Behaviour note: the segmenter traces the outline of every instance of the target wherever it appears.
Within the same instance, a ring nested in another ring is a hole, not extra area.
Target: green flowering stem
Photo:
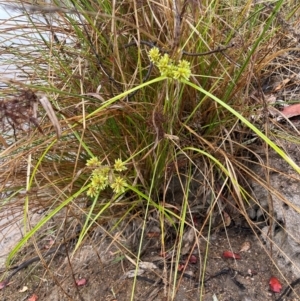
[[[61,203],[51,211],[46,213],[48,214],[40,220],[31,230],[27,232],[24,236],[17,244],[9,254],[6,261],[7,265],[9,265],[12,259],[21,248],[22,247],[26,244],[28,240],[50,220],[61,210],[65,207],[69,205],[69,204],[83,193],[88,189],[88,185],[86,186],[81,187],[81,189],[69,197]]]
[[[165,80],[168,77],[164,76],[159,76],[161,77],[154,78],[154,79],[141,84],[129,90],[125,91],[110,99],[106,101],[97,109],[91,113],[86,116],[85,115],[85,120],[87,120],[91,118],[95,115],[100,112],[104,109],[108,107],[117,101],[124,98],[133,92],[137,91],[138,90],[151,85],[158,82]],[[83,118],[78,121],[79,122],[83,122]]]
[[[262,139],[282,157],[294,170],[300,174],[300,168],[291,158],[286,155],[284,151],[280,148],[256,127],[244,117],[234,109],[223,101],[207,91],[201,87],[196,85],[195,84],[185,80],[181,81],[188,85],[202,93],[203,93],[215,101],[235,116],[254,132]]]
[[[98,200],[99,194],[94,197],[94,198],[92,206],[89,211],[86,217],[84,226],[83,226],[77,241],[77,243],[73,252],[75,253],[75,252],[80,245],[81,245],[82,241],[86,236],[88,232],[92,225],[94,225],[103,212],[110,206],[110,202],[105,203],[105,204],[101,209],[96,215],[93,219],[92,216],[92,214],[94,210],[94,208]]]

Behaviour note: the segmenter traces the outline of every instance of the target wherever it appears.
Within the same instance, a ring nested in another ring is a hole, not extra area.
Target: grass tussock
[[[118,241],[127,251],[135,245],[137,258],[143,253],[149,223],[159,228],[162,252],[176,249],[173,260],[178,263],[185,242],[182,238],[188,229],[192,229],[194,238],[209,234],[218,219],[224,220],[225,207],[245,216],[253,228],[258,227],[250,219],[246,210],[251,194],[247,187],[248,179],[256,177],[249,166],[260,160],[257,149],[265,145],[279,154],[299,173],[299,167],[277,144],[275,137],[288,133],[294,138],[294,131],[269,119],[263,94],[266,81],[284,70],[283,56],[296,46],[297,32],[289,30],[296,26],[300,8],[291,1],[279,1],[270,4],[248,1],[74,1],[34,4],[0,2],[12,15],[9,20],[1,20],[1,61],[5,68],[2,72],[1,107],[1,174],[2,212],[12,204],[24,212],[24,223],[31,211],[47,210],[47,215],[33,228],[29,227],[24,237],[11,254],[10,259],[28,239],[65,207],[66,213],[61,218],[66,222],[75,219],[80,225],[79,245],[92,227],[100,224],[115,241],[121,236],[127,237],[134,222],[137,228],[130,242]],[[161,58],[168,58],[167,62],[153,59],[149,54],[155,47]],[[272,193],[266,178],[257,181]],[[194,224],[195,217],[201,220],[200,227]],[[169,239],[170,231],[175,233],[176,239]],[[187,252],[191,252],[196,246],[191,245]]]

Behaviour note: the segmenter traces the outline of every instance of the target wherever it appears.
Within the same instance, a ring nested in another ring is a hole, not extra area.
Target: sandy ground
[[[161,301],[170,300],[183,301],[187,300],[220,301],[256,301],[279,300],[292,301],[300,300],[300,286],[294,286],[295,291],[287,297],[281,298],[279,293],[275,294],[269,290],[269,281],[272,276],[277,277],[283,286],[282,292],[295,278],[286,271],[277,269],[272,262],[269,255],[264,251],[263,246],[253,233],[235,227],[215,233],[211,236],[207,260],[205,260],[205,247],[201,239],[200,254],[195,253],[194,260],[188,262],[186,256],[180,259],[181,266],[185,266],[185,270],[177,274],[175,282],[174,270],[179,267],[168,260],[164,260],[159,256],[160,249],[154,239],[147,251],[143,256],[142,260],[154,264],[156,268],[149,270],[145,269],[143,274],[136,279],[126,277],[129,271],[136,269],[129,259],[130,255],[120,251],[111,241],[96,236],[83,243],[78,251],[72,257],[72,247],[62,249],[58,252],[45,257],[23,269],[13,276],[9,285],[1,290],[0,299],[5,301],[26,300],[34,301],[39,300],[52,301],[77,300],[93,301],[91,300],[124,301],[131,300],[132,291],[134,290],[134,296],[132,300],[154,300]],[[238,252],[246,241],[250,243],[250,250],[238,253],[242,258],[238,260],[223,257],[223,252],[227,250]],[[23,262],[35,256],[37,251],[30,245],[21,252],[16,264]],[[36,295],[39,299],[29,299]],[[10,272],[1,274],[6,277]],[[82,285],[76,285],[80,279]],[[206,265],[205,271],[201,268]],[[201,284],[204,276],[204,284]],[[42,249],[42,254],[46,253]]]

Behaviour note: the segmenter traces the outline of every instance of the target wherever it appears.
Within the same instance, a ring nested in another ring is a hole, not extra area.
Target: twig
[[[15,269],[2,283],[4,286],[5,287],[9,282],[11,278],[21,270],[27,267],[33,263],[36,262],[40,261],[42,259],[38,256],[37,256],[25,261],[19,265],[13,268],[15,268]],[[43,257],[45,257],[57,252],[65,245],[63,244],[60,245],[56,247],[53,247],[43,254]]]
[[[290,284],[275,301],[281,301],[285,295],[288,297],[296,285],[300,283],[300,278],[297,279]]]
[[[210,51],[199,53],[194,53],[183,51],[182,52],[183,55],[192,56],[202,56],[209,55],[214,53],[221,52],[221,53],[226,50],[235,46],[234,42],[229,45],[224,47],[219,47],[216,49]]]

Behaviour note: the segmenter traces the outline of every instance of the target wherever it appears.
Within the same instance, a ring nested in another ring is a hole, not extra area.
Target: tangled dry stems
[[[229,10],[211,5],[203,6],[197,1],[195,10],[193,1],[186,1],[183,6],[169,7],[164,1],[152,2],[122,2],[109,9],[97,7],[96,3],[82,3],[69,9],[38,7],[28,7],[29,18],[42,11],[40,34],[49,33],[54,37],[43,45],[38,41],[37,57],[27,53],[24,59],[22,50],[12,46],[25,66],[29,61],[37,66],[44,64],[49,66],[49,72],[44,68],[36,67],[28,76],[34,85],[36,76],[48,84],[37,87],[53,95],[52,103],[61,114],[60,119],[65,131],[61,139],[44,155],[45,145],[54,139],[37,137],[37,146],[30,151],[38,158],[42,153],[44,158],[39,172],[34,175],[35,181],[31,189],[38,189],[42,199],[47,199],[47,194],[40,191],[51,189],[61,201],[87,185],[90,175],[84,164],[93,154],[103,159],[110,167],[117,158],[132,158],[130,181],[154,202],[150,204],[159,212],[169,207],[192,212],[200,206],[202,211],[221,216],[224,209],[222,202],[226,202],[248,218],[243,204],[249,195],[243,188],[251,172],[247,166],[253,159],[244,143],[253,138],[252,133],[224,109],[206,96],[191,88],[165,82],[141,89],[120,98],[118,102],[99,110],[109,99],[160,75],[159,70],[152,65],[148,57],[149,49],[155,46],[172,57],[176,63],[183,57],[189,61],[192,68],[191,81],[222,99],[246,117],[251,116],[253,107],[264,107],[263,99],[258,97],[254,102],[250,91],[260,90],[261,78],[268,76],[270,63],[279,55],[282,47],[278,42],[283,35],[276,27],[281,26],[285,31],[292,27],[279,12],[275,15],[273,27],[269,28],[266,40],[260,34],[275,6],[265,6],[253,12],[249,6]],[[16,128],[22,128],[25,123],[31,122],[42,133],[42,129],[35,115],[36,95],[30,90],[25,90],[1,103],[1,115],[2,127],[7,123]],[[139,220],[145,213],[145,199],[134,193],[127,193],[124,197],[111,205],[101,218],[117,217],[120,221],[113,228],[124,228],[134,216]],[[111,192],[106,191],[97,202],[89,199],[80,199],[80,204],[93,204],[93,213],[99,213],[112,198]],[[192,214],[181,215],[171,211],[160,214],[152,214],[151,219],[165,222],[164,213],[176,219],[178,224],[192,224]],[[169,189],[174,177],[180,179],[186,172],[190,172],[178,183],[181,199],[175,200],[169,198]],[[191,201],[187,191],[193,186],[203,187],[202,191],[193,191],[194,195]],[[49,24],[48,12],[55,13],[55,30]],[[242,19],[258,16],[252,27]],[[261,43],[251,56],[249,52],[258,38]],[[208,221],[209,214],[201,217],[204,226]],[[181,201],[189,199],[188,210]],[[49,205],[54,198],[52,194],[45,203]],[[134,241],[138,243],[141,233],[135,230],[138,235]],[[220,161],[228,173],[218,167]],[[288,30],[293,37],[298,37],[296,32]],[[139,230],[143,231],[143,225],[137,222]],[[72,41],[64,38],[67,31]],[[194,230],[200,235],[203,228]],[[33,141],[29,140],[27,151]],[[195,149],[205,151],[196,153]],[[89,205],[85,210],[89,214]],[[129,214],[125,208],[131,208]]]

